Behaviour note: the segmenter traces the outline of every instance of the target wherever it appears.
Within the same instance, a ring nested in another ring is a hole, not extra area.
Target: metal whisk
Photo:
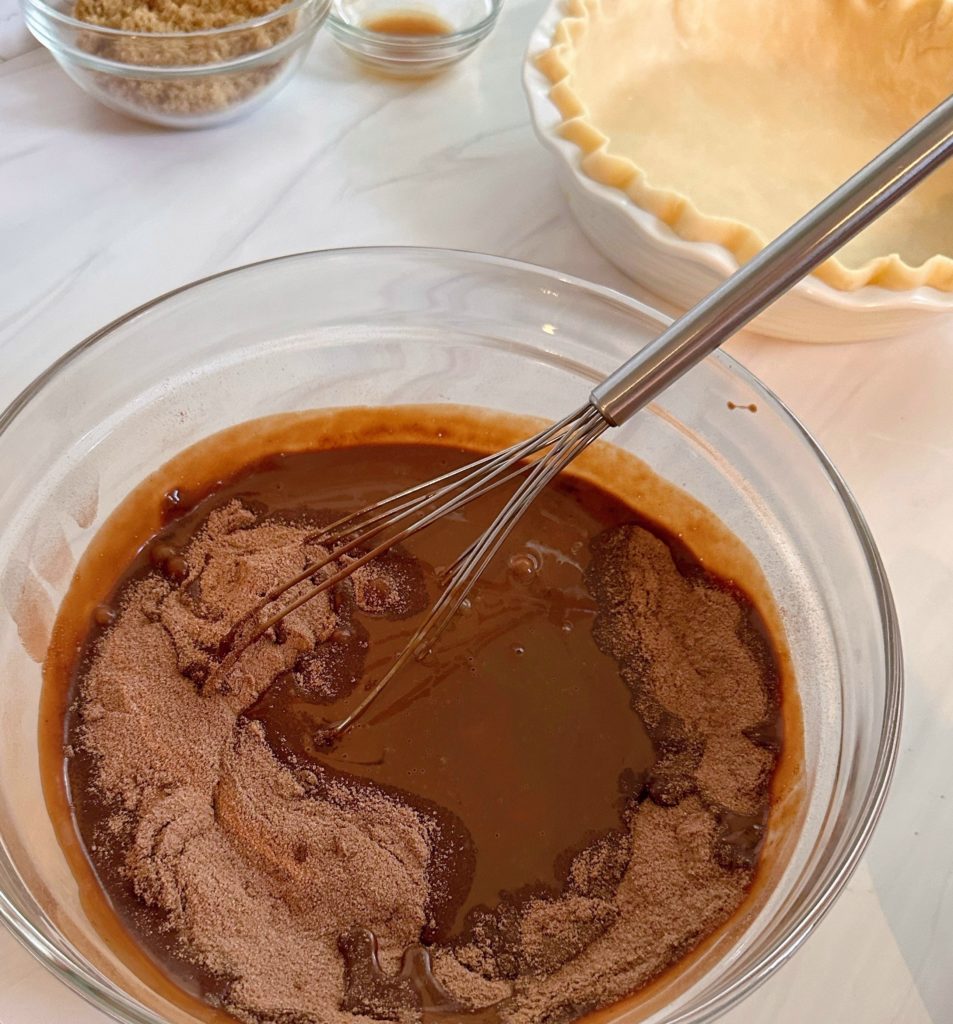
[[[623,423],[822,262],[953,155],[953,100],[951,96],[757,255],[652,342],[593,389],[586,404],[535,436],[349,515],[307,538],[327,551],[327,556],[309,563],[297,576],[274,588],[225,638],[221,663],[205,685],[221,686],[245,650],[289,613],[348,577],[354,570],[490,490],[522,476],[522,481],[488,528],[445,572],[445,587],[427,617],[386,672],[347,716],[328,725],[324,738],[329,744],[363,715],[409,658],[425,656],[515,525],[540,491],[608,428]],[[309,580],[304,592],[278,606],[281,596]]]

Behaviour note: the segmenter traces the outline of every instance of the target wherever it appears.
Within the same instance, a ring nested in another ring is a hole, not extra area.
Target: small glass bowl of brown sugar
[[[26,24],[35,37],[49,49],[59,64],[79,86],[106,106],[139,119],[170,128],[202,128],[220,124],[255,110],[280,90],[298,69],[329,9],[331,0],[206,0],[201,4],[172,0],[20,0]]]
[[[432,75],[459,61],[475,49],[493,28],[502,6],[502,0],[435,0],[431,3],[415,0],[405,3],[400,0],[333,0],[328,22],[329,31],[343,49],[365,66],[391,76],[412,78]]]

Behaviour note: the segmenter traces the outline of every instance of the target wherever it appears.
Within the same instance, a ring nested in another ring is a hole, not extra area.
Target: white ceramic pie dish
[[[561,135],[562,116],[550,98],[552,82],[536,65],[536,57],[551,46],[556,27],[565,14],[564,0],[553,0],[532,34],[526,54],[523,78],[535,130],[545,147],[555,156],[559,179],[573,213],[585,234],[606,257],[637,283],[681,311],[691,306],[737,270],[737,260],[726,248],[714,243],[684,241],[667,225],[634,202],[621,190],[598,182],[582,171],[582,154],[578,146]],[[900,292],[870,285],[851,292],[838,290],[813,277],[803,281],[755,321],[754,329],[762,334],[792,340],[819,342],[848,342],[896,336],[925,327],[942,315],[953,315],[953,295],[925,286]]]

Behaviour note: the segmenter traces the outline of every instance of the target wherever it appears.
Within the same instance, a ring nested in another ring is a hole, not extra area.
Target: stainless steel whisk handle
[[[619,425],[661,393],[682,374],[715,349],[863,229],[953,155],[953,99],[952,95],[738,270],[726,282],[675,321],[668,329],[594,388],[589,399],[611,425]]]

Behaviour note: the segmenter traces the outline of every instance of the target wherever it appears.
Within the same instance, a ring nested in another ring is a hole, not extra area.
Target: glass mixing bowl
[[[255,416],[325,406],[453,401],[554,418],[579,405],[593,382],[656,334],[664,322],[658,314],[618,294],[542,269],[486,256],[414,249],[368,249],[299,254],[227,272],[170,293],[128,314],[81,343],[34,382],[0,417],[0,666],[0,914],[18,939],[60,979],[119,1021],[140,1024],[198,1019],[158,997],[117,958],[88,921],[44,806],[37,755],[40,664],[55,608],[69,583],[71,567],[104,519],[131,487],[178,450],[211,433]],[[883,803],[897,749],[902,687],[898,627],[881,562],[860,512],[827,458],[777,399],[732,359],[720,353],[695,369],[652,406],[610,437],[716,512],[757,558],[779,605],[798,682],[804,724],[804,761],[797,815],[786,826],[785,852],[759,898],[681,971],[664,977],[643,997],[600,1014],[601,1021],[694,1024],[711,1021],[750,992],[796,950],[829,908],[859,860]],[[729,410],[728,403],[757,405],[757,414]]]

